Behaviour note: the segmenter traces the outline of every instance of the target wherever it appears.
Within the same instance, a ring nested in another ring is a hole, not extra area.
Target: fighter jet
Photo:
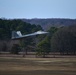
[[[39,35],[44,34],[48,34],[49,32],[42,31],[38,31],[30,34],[22,35],[20,31],[15,32],[17,31],[12,31],[12,38],[13,40],[18,39],[26,38],[26,37]]]

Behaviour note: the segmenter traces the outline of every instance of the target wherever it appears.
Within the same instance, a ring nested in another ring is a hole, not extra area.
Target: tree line
[[[44,58],[45,56],[45,55],[49,54],[51,52],[56,53],[60,53],[62,55],[76,55],[76,25],[71,25],[73,26],[59,27],[60,28],[55,27],[51,27],[49,31],[49,35],[46,36],[45,39],[38,43],[38,51],[41,56],[42,54]]]
[[[42,30],[42,27],[40,25],[30,24],[30,23],[23,22],[22,20],[19,19],[13,19],[12,21],[11,19],[8,20],[8,19],[0,19],[0,51],[10,51],[8,50],[8,47],[10,47],[11,44],[10,44],[10,40],[13,43],[13,41],[11,40],[11,36],[12,36],[12,31],[21,31],[22,34],[29,34],[29,33],[32,33],[38,31],[38,30]],[[11,52],[14,53],[15,51],[16,50],[20,48],[16,48],[16,47],[22,46],[20,41],[19,41],[18,45],[15,45],[15,44],[12,46],[11,50],[13,50],[14,52],[11,51]],[[28,42],[30,44],[32,43],[32,40],[34,40],[32,38],[31,39],[30,38],[26,38],[26,40],[24,39],[24,46],[28,45]],[[6,46],[9,45],[9,46]],[[18,46],[18,45],[20,45]],[[13,49],[14,48],[14,49]],[[16,49],[15,49],[16,48]],[[19,51],[19,50],[18,50]],[[17,52],[16,53],[17,53]]]
[[[25,51],[24,51],[27,55],[27,51],[35,51],[38,56],[42,56],[45,57],[45,55],[49,54],[51,52],[57,52],[61,54],[67,54],[65,55],[69,54],[74,55],[76,54],[76,25],[71,25],[71,26],[55,27],[50,27],[49,31],[48,29],[47,31],[50,33],[46,35],[37,35],[36,37],[32,38],[33,37],[26,38],[22,40],[20,40],[18,44],[14,44],[12,47],[11,52],[12,53],[18,54],[19,50],[20,52],[23,47]],[[18,31],[18,30],[22,32],[24,34],[26,34],[34,32],[39,30],[43,30],[41,26],[39,25],[32,24],[34,25],[32,25],[28,23],[21,21],[23,20],[16,19],[12,20],[0,19],[0,40],[11,40],[11,33],[13,30]],[[7,47],[5,43],[4,44],[2,49],[4,52],[6,48],[7,50]]]
[[[23,22],[22,20],[16,19],[10,20],[4,19],[0,19],[0,40],[6,40],[11,39],[11,32],[14,31],[18,31],[18,30],[22,32],[24,34],[26,34],[34,32],[38,30],[42,30],[41,26],[39,25],[34,25],[36,24],[31,25],[30,23]]]

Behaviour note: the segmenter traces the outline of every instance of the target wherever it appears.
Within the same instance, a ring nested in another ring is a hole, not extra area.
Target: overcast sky
[[[69,18],[76,19],[76,0],[0,0],[0,18],[9,18],[7,19],[12,18]]]

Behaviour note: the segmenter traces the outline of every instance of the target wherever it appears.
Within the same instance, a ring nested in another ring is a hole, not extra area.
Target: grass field
[[[0,57],[0,75],[76,75],[76,58],[72,58],[74,57],[70,58],[24,58],[10,57]]]

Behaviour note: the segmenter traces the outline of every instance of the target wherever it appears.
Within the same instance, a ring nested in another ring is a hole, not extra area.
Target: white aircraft
[[[42,31],[38,31],[30,34],[24,35],[22,35],[20,31],[15,32],[17,31],[12,31],[12,37],[13,41],[15,39],[20,39],[30,36],[34,36],[42,34],[48,34],[49,32]]]

